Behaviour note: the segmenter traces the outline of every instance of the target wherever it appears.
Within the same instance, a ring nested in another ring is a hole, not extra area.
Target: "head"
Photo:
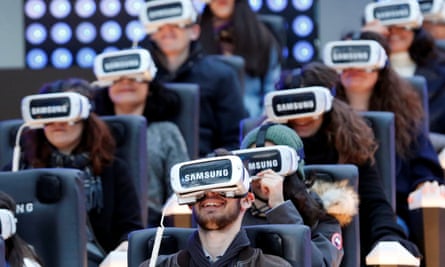
[[[150,38],[162,52],[165,55],[170,57],[182,55],[188,53],[190,44],[198,39],[200,34],[200,28],[197,22],[197,12],[191,0],[173,0],[168,3],[164,0],[153,0],[146,3],[146,7],[141,15],[142,22],[146,28]],[[159,16],[159,10],[164,10],[171,12],[181,9],[181,12],[172,16],[165,17],[157,17],[153,20],[153,16]],[[173,4],[178,7],[172,8]]]
[[[245,196],[233,198],[227,197],[217,192],[212,192],[210,191],[205,193],[203,197],[193,204],[192,208],[194,217],[201,229],[208,230],[224,230],[233,227],[240,227],[242,219],[246,210],[250,208],[254,199],[253,193],[248,192]]]
[[[136,110],[141,111],[136,115],[141,115],[145,106],[148,97],[150,93],[150,89],[149,82],[123,76],[112,83],[108,90],[108,95],[110,99],[113,103],[116,114],[127,114],[126,111],[132,111]]]
[[[387,37],[388,42],[392,53],[408,52],[410,48],[413,43],[415,35],[415,33],[413,29],[407,29],[406,27],[394,26],[389,26],[388,29],[389,30],[389,34]]]

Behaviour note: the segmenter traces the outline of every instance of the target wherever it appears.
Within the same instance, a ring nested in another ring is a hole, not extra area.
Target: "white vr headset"
[[[4,241],[5,240],[9,238],[16,233],[16,219],[14,215],[10,210],[6,209],[0,209],[0,234]]]
[[[268,169],[270,169],[274,171],[278,174],[282,176],[286,176],[296,172],[298,168],[298,164],[300,160],[300,158],[295,150],[291,147],[283,145],[278,145],[274,146],[262,147],[235,150],[231,152],[239,157],[240,157],[248,171],[250,176],[252,180],[255,179],[255,175],[261,171]]]
[[[435,22],[440,22],[444,23],[445,21],[445,1],[443,0],[418,0],[420,7],[421,12],[423,13],[424,19],[425,20]]]
[[[127,49],[99,54],[94,61],[94,72],[98,81],[95,82],[96,85],[103,86],[110,86],[116,81],[123,77],[133,78],[139,81],[151,81],[155,76],[157,69],[149,52],[145,49],[137,48]]]
[[[174,24],[183,27],[195,23],[197,20],[198,14],[191,0],[153,0],[145,3],[145,6],[142,8],[142,12],[140,13],[139,18],[143,26],[145,27],[147,34],[151,34],[155,32],[164,25],[169,24]]]
[[[333,96],[328,88],[317,86],[307,87],[274,91],[266,94],[264,100],[266,115],[270,121],[278,123],[284,123],[291,119],[311,117],[316,117],[330,110],[332,106]]]
[[[355,68],[371,70],[380,69],[384,68],[388,59],[386,52],[382,46],[377,41],[371,40],[347,40],[343,41],[335,41],[329,42],[325,45],[323,53],[323,60],[326,65],[337,70],[339,72],[345,69],[351,68]]]
[[[418,28],[422,25],[423,17],[419,4],[417,0],[393,0],[389,1],[383,1],[370,3],[366,5],[365,10],[365,18],[366,24],[374,20],[379,20],[383,25],[388,26],[395,26],[404,27],[408,29],[413,29]]]
[[[172,187],[177,196],[179,204],[193,204],[204,196],[205,192],[215,192],[222,193],[227,197],[238,197],[243,196],[248,192],[250,183],[250,177],[241,160],[238,156],[225,156],[202,159],[175,164],[170,170],[171,182]]]
[[[57,122],[75,122],[79,120],[88,118],[91,109],[91,105],[87,97],[75,92],[64,92],[60,93],[38,94],[24,97],[21,102],[21,107],[22,117],[26,125],[31,128],[42,128],[45,124]]]

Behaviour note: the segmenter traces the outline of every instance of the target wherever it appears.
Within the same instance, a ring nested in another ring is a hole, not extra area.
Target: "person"
[[[332,108],[320,116],[313,117],[311,116],[288,120],[286,124],[294,130],[301,138],[304,144],[305,160],[306,164],[353,164],[358,167],[359,177],[358,187],[359,203],[361,264],[364,266],[366,255],[381,241],[398,241],[416,257],[421,257],[417,246],[408,239],[405,232],[397,223],[395,213],[385,195],[380,177],[376,166],[374,157],[377,145],[372,129],[367,124],[365,120],[343,101],[335,97],[332,101]],[[298,78],[293,79],[293,84],[287,84],[288,88],[295,88],[315,86],[322,86],[328,88],[334,88],[339,78],[337,72],[333,69],[320,62],[312,62],[303,66]]]
[[[14,225],[10,228],[8,233],[5,232],[9,229],[1,229],[2,237],[5,243],[5,257],[7,266],[14,267],[39,267],[43,265],[39,257],[36,252],[31,245],[22,239],[16,231],[16,220],[15,222],[16,202],[10,195],[3,191],[0,191],[0,221],[7,220],[9,221],[14,220],[12,223]]]
[[[45,123],[43,129],[30,129],[24,133],[23,155],[20,164],[20,169],[40,168],[73,168],[82,170],[85,174],[84,181],[85,201],[87,210],[88,228],[104,252],[108,253],[114,250],[126,250],[128,234],[132,231],[143,228],[140,205],[133,180],[128,174],[126,165],[124,161],[115,156],[115,142],[111,132],[105,123],[95,113],[90,111],[87,117],[79,119],[73,122],[59,122]],[[75,77],[63,80],[58,80],[44,84],[39,90],[39,94],[48,94],[66,92],[74,92],[88,98],[91,102],[92,94],[92,88],[87,81]]]
[[[416,27],[407,28],[396,24],[385,26],[378,20],[374,20],[367,23],[362,27],[361,32],[367,32],[372,31],[380,34],[388,41],[388,49],[387,53],[390,58],[390,62],[394,70],[403,77],[410,77],[414,75],[419,75],[424,77],[427,83],[428,99],[429,128],[430,132],[441,134],[445,134],[445,125],[442,123],[445,119],[445,110],[442,103],[445,101],[445,56],[443,52],[438,49],[434,39],[420,24]]]
[[[421,218],[409,212],[407,200],[410,193],[427,181],[436,181],[440,184],[444,184],[444,175],[433,147],[421,125],[424,112],[418,94],[394,71],[390,65],[386,65],[378,69],[367,71],[358,67],[343,70],[340,75],[340,81],[336,88],[338,98],[348,103],[356,111],[386,111],[393,112],[395,117],[396,166],[396,211],[401,220],[407,224],[410,237],[419,246],[424,243],[418,227],[422,225]],[[377,41],[384,46],[385,40],[375,33],[371,32],[362,32],[360,39]]]
[[[172,16],[164,20],[160,19],[153,21],[142,21],[146,28],[156,28],[148,32],[150,39],[147,46],[152,55],[158,69],[156,80],[160,82],[193,83],[198,84],[200,89],[199,156],[203,157],[217,148],[237,149],[239,140],[239,121],[248,116],[247,112],[244,107],[242,99],[240,82],[236,73],[229,65],[214,57],[206,55],[198,41],[200,30],[197,20],[197,13],[191,0],[177,0],[187,11],[187,22],[182,21],[182,16]],[[155,11],[170,8],[161,0],[154,0],[146,3],[147,7],[155,7]],[[145,9],[142,13],[147,13]]]
[[[256,14],[251,8],[248,0],[211,0],[205,7],[201,15],[200,24],[202,31],[199,40],[203,47],[205,52],[212,54],[235,55],[241,56],[244,60],[245,64],[245,70],[244,81],[245,85],[244,94],[244,103],[251,117],[255,117],[263,114],[263,98],[266,93],[275,90],[275,84],[278,82],[281,68],[280,61],[280,52],[279,45],[274,36],[264,24],[258,19]]]
[[[300,152],[297,171],[284,177],[269,169],[261,171],[256,175],[258,179],[253,180],[251,187],[256,199],[244,217],[243,225],[262,224],[305,224],[311,228],[312,244],[312,266],[340,266],[344,252],[342,244],[342,232],[341,227],[348,225],[357,211],[358,198],[353,188],[340,187],[332,183],[331,188],[337,187],[341,192],[342,198],[331,201],[336,203],[337,210],[335,214],[328,214],[333,205],[323,205],[322,197],[329,194],[318,195],[317,185],[307,188],[306,183],[311,183],[310,178],[306,179],[304,172],[303,143],[299,136],[290,128],[285,125],[277,124],[265,124],[250,131],[241,142],[241,149],[255,147],[260,131],[264,131],[263,127],[267,127],[264,137],[264,146],[285,145]],[[347,209],[351,206],[356,208],[352,212]]]
[[[243,217],[246,212],[251,206],[254,199],[254,195],[248,191],[249,178],[246,170],[243,177],[237,179],[248,179],[242,181],[238,192],[231,197],[223,193],[216,188],[208,188],[207,190],[199,191],[199,195],[193,203],[188,203],[192,209],[192,215],[197,223],[197,229],[188,240],[186,248],[176,253],[169,255],[159,255],[156,262],[156,266],[265,266],[291,266],[289,262],[277,256],[265,254],[260,249],[251,247],[249,239],[245,231],[241,226]],[[150,259],[140,264],[140,267],[146,267],[150,266]]]
[[[177,163],[189,160],[185,141],[179,129],[175,124],[171,122],[172,118],[178,114],[181,103],[178,95],[173,91],[166,88],[161,83],[152,80],[154,77],[145,77],[143,73],[129,71],[126,76],[115,75],[110,85],[102,90],[95,90],[95,111],[100,115],[119,115],[128,114],[144,116],[147,122],[147,190],[148,226],[158,226],[161,218],[162,210],[164,204],[173,192],[170,185],[170,179],[169,172],[171,167]],[[112,58],[117,53],[103,53],[102,56]],[[120,52],[123,56],[125,52],[131,53],[134,49],[120,50]],[[149,66],[155,67],[147,51],[148,56]],[[96,75],[99,83],[103,77]],[[153,76],[157,72],[153,69]],[[97,64],[102,64],[98,60]]]

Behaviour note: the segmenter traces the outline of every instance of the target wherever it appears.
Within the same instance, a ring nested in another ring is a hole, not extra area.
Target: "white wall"
[[[20,68],[24,66],[24,54],[23,13],[23,0],[0,0],[0,68]]]

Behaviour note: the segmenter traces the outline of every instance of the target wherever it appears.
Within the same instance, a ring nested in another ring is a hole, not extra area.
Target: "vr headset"
[[[0,209],[0,236],[5,240],[9,238],[16,233],[16,219],[14,215],[10,210],[6,209]]]
[[[98,81],[94,83],[100,86],[110,86],[114,82],[125,76],[126,77],[135,79],[139,81],[151,81],[155,76],[157,69],[150,54],[147,50],[138,48],[130,49],[99,54],[94,61],[94,72]]]
[[[249,173],[251,179],[255,179],[256,174],[262,171],[267,169],[271,169],[277,173],[282,176],[286,176],[293,173],[297,171],[300,158],[297,153],[294,149],[288,146],[282,145],[277,145],[275,146],[261,147],[237,150],[231,152],[240,157]]]
[[[242,197],[249,191],[250,178],[248,173],[239,157],[235,156],[220,156],[222,157],[207,158],[175,164],[171,169],[170,174],[172,187],[177,196],[179,204],[193,204],[204,196],[205,192],[216,192],[224,194],[227,197]]]
[[[61,93],[39,94],[26,96],[22,99],[21,106],[22,117],[26,125],[31,128],[43,128],[45,124],[56,122],[75,122],[79,120],[88,118],[90,113],[91,105],[87,97],[75,92],[65,92]]]
[[[365,10],[365,18],[366,24],[374,20],[379,20],[383,25],[390,26],[395,26],[404,27],[408,29],[413,29],[418,28],[422,25],[423,17],[417,0],[393,0],[389,1],[383,1],[370,3],[366,5]]]
[[[369,40],[346,40],[344,41],[333,41],[326,44],[324,48],[323,59],[325,64],[330,67],[335,69],[339,72],[349,68],[355,68],[371,70],[380,69],[384,68],[387,62],[388,57],[384,49],[377,41]]]
[[[292,89],[280,90],[267,93],[264,100],[266,115],[273,122],[280,123],[284,123],[291,119],[314,117],[318,116],[330,110],[332,106],[333,97],[329,89],[324,87],[314,86],[312,87],[308,87]]]
[[[188,0],[155,0],[146,2],[140,14],[139,18],[142,24],[145,27],[147,34],[151,34],[157,31],[161,26],[168,24],[173,24],[182,27],[192,24],[196,22],[198,14],[194,7],[192,1]]]
[[[440,22],[444,23],[445,21],[445,1],[443,0],[418,0],[420,8],[421,11],[424,17],[424,20],[435,22]]]

